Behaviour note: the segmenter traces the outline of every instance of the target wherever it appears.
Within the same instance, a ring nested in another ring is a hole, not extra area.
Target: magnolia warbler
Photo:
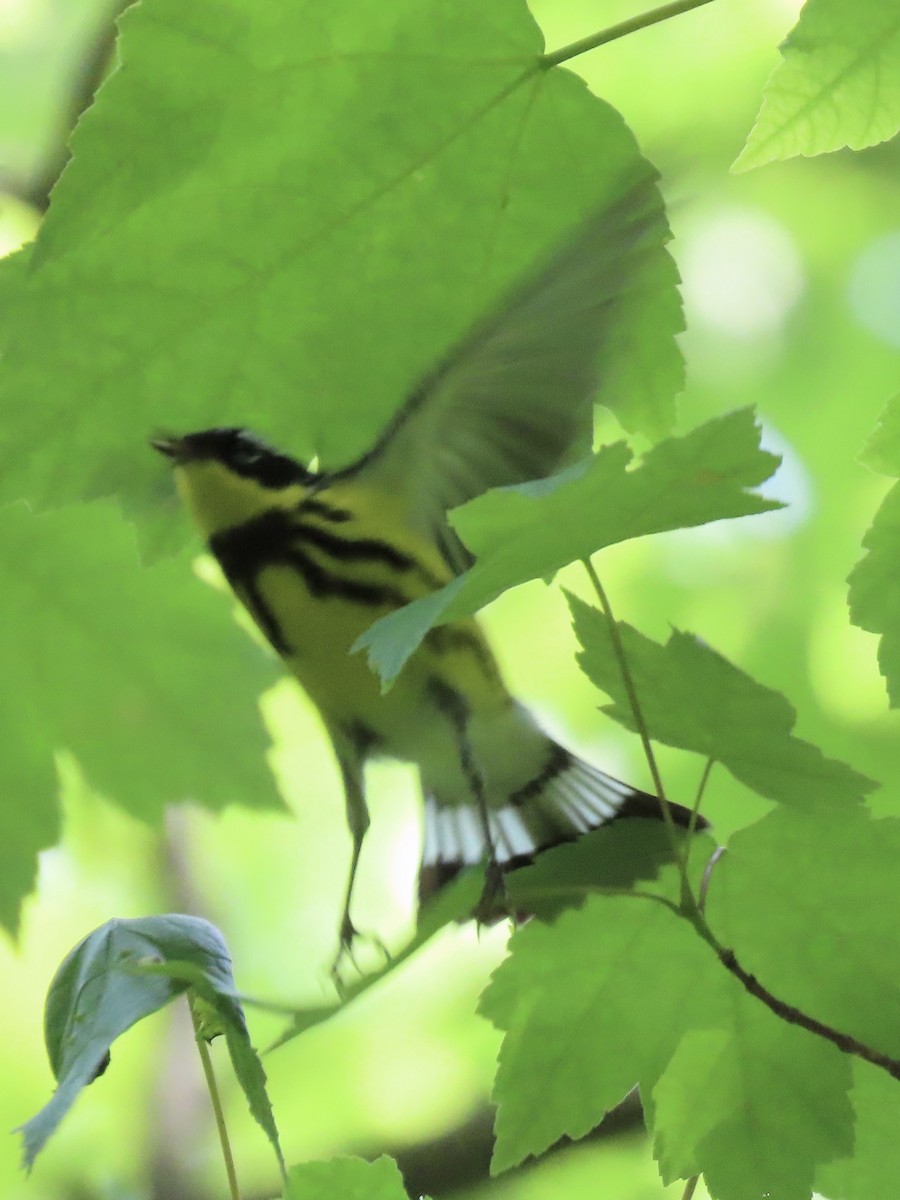
[[[625,785],[555,743],[506,689],[488,643],[474,619],[459,620],[431,630],[386,695],[364,657],[349,650],[375,619],[447,583],[472,562],[446,518],[447,511],[488,489],[547,476],[590,447],[593,401],[600,390],[602,353],[622,341],[623,312],[637,291],[659,218],[653,181],[646,179],[595,214],[537,270],[529,275],[419,382],[369,450],[357,461],[334,471],[313,471],[239,427],[154,438],[152,445],[172,460],[178,490],[237,596],[316,705],[332,740],[343,778],[352,853],[340,932],[341,956],[357,934],[349,916],[354,878],[369,819],[362,772],[367,759],[386,755],[418,765],[426,811],[419,894],[429,895],[466,865],[486,861],[496,871],[528,862],[536,852],[622,816],[660,817],[658,799]],[[674,820],[687,826],[688,810],[672,805]]]

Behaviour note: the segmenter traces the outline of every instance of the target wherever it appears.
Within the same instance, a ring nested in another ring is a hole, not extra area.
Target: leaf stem
[[[693,836],[696,830],[701,805],[712,769],[715,764],[715,759],[710,756],[706,761],[701,776],[688,823],[685,851],[685,866],[687,870],[693,845]],[[706,889],[708,885],[710,868],[708,865],[703,877],[697,899],[698,912],[702,914],[705,900]],[[721,847],[714,857],[725,850]]]
[[[695,829],[697,819],[704,794],[712,769],[715,764],[715,758],[709,757],[706,762],[699,783],[698,788],[692,808],[688,832],[692,834]]]
[[[195,1038],[212,1107],[221,1147],[230,1192],[231,1200],[241,1200],[232,1152],[220,1096],[207,1043],[201,1032],[200,1021],[189,992],[188,1002],[195,1034]]]
[[[684,852],[678,836],[670,805],[666,795],[647,727],[624,649],[620,631],[607,596],[592,562],[589,557],[581,560],[593,585],[603,614],[607,623],[614,652],[625,689],[636,729],[640,737],[664,821],[667,827],[681,876],[683,902],[689,897],[691,910],[697,907],[691,893]]]
[[[569,44],[553,52],[544,54],[540,60],[541,67],[547,69],[561,64],[594,49],[637,31],[712,2],[712,0],[672,0],[674,1],[633,17]]]
[[[704,912],[709,885],[711,880],[713,871],[717,863],[723,856],[726,852],[726,847],[720,844],[713,853],[705,866],[700,887],[698,903],[698,909],[701,914]]]
[[[682,1195],[682,1200],[692,1200],[699,1179],[699,1175],[695,1175],[687,1180],[685,1188]]]

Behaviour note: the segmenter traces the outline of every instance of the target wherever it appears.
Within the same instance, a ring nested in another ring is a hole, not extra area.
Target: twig
[[[715,764],[715,759],[710,756],[707,760],[702,773],[694,803],[692,809],[688,831],[690,835],[695,831],[696,823],[702,801],[705,791],[712,769]]]
[[[628,699],[635,725],[641,741],[657,794],[667,823],[674,829],[674,823],[650,739],[649,732],[640,707],[633,679],[627,661],[619,629],[612,612],[610,603],[591,560],[585,557],[582,562],[592,582],[609,629],[614,652]]]
[[[196,1042],[210,1098],[221,1147],[230,1193],[232,1200],[241,1200],[232,1152],[219,1091],[206,1041],[201,1032],[200,1020],[189,995],[188,1001],[194,1028]]]
[[[607,623],[614,652],[628,700],[635,726],[641,740],[644,752],[653,781],[663,818],[667,828],[682,880],[682,900],[691,908],[696,907],[690,888],[685,854],[679,838],[653,750],[648,728],[640,705],[619,629],[603,586],[590,558],[583,558],[582,562],[594,587],[602,611]]]
[[[548,69],[637,31],[712,2],[712,0],[673,0],[675,1],[631,18],[574,42],[555,51],[542,56],[541,65]]]
[[[894,1078],[900,1080],[900,1062],[809,1016],[797,1008],[779,999],[760,983],[758,979],[739,964],[733,951],[718,944],[714,940],[713,944],[719,959],[725,968],[737,978],[748,992],[763,1002],[770,1010],[783,1019],[831,1042],[844,1052],[861,1058],[868,1062],[885,1070]]]

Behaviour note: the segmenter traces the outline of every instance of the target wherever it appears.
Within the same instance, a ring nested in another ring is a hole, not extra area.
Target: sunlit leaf
[[[275,677],[271,663],[235,627],[224,599],[196,582],[184,562],[141,569],[133,533],[112,504],[97,504],[33,516],[23,504],[0,510],[0,654],[6,675],[16,686],[3,688],[0,706],[5,738],[0,777],[6,815],[0,849],[0,921],[13,928],[21,896],[31,888],[36,850],[56,840],[54,753],[65,748],[77,757],[93,784],[144,819],[157,819],[167,803],[191,798],[214,806],[237,802],[255,806],[278,803],[265,763],[267,741],[256,704],[258,693]]]
[[[709,920],[724,941],[739,948],[741,963],[784,1001],[882,1053],[900,1060],[900,930],[894,909],[900,845],[900,819],[873,820],[863,808],[829,812],[827,820],[812,819],[808,814],[780,810],[731,838],[728,851],[713,872],[707,907]]]
[[[891,707],[900,707],[900,485],[895,485],[887,494],[861,544],[867,552],[848,577],[850,615],[853,622],[862,628],[881,635],[878,653],[879,666],[886,683]]]
[[[860,456],[861,461],[873,470],[889,476],[900,476],[900,394],[887,404],[880,417],[879,422]]]
[[[304,1163],[291,1168],[283,1194],[283,1200],[408,1200],[399,1169],[393,1159],[383,1156],[372,1162],[357,1158],[339,1158],[326,1162]]]
[[[658,899],[594,895],[580,909],[564,912],[551,926],[534,921],[513,935],[510,957],[499,967],[481,1000],[481,1012],[505,1033],[493,1095],[497,1104],[496,1141],[492,1170],[498,1173],[547,1148],[562,1137],[582,1138],[637,1084],[653,1087],[687,1027],[713,1023],[720,1000],[719,983],[729,979],[708,947],[689,924]]]
[[[767,798],[815,811],[859,802],[877,785],[845,764],[825,757],[817,747],[791,734],[797,715],[783,695],[757,682],[691,634],[674,630],[665,646],[653,641],[625,623],[618,623],[627,661],[650,737],[721,763],[740,781]],[[594,684],[615,700],[603,710],[631,730],[636,726],[607,623],[600,613],[574,595],[568,594],[576,634],[582,647],[578,662]]]
[[[882,1070],[856,1058],[853,1063],[854,1085],[850,1097],[856,1116],[853,1148],[849,1155],[824,1164],[817,1173],[817,1191],[826,1196],[839,1196],[843,1200],[870,1200],[877,1196],[890,1196],[900,1175],[900,1140],[897,1136],[897,1123],[900,1112],[900,1083]]]
[[[847,1093],[850,1082],[850,1062],[833,1045],[779,1019],[737,985],[729,989],[731,1009],[728,1029],[689,1030],[653,1091],[655,1150],[665,1182],[702,1172],[711,1194],[721,1200],[757,1200],[766,1196],[781,1200],[809,1200],[817,1165],[849,1151],[853,1143],[853,1113]]]
[[[879,0],[807,0],[797,25],[780,48],[783,61],[775,70],[766,87],[759,115],[735,167],[746,170],[776,159],[824,153],[848,146],[857,150],[890,139],[900,128],[900,13],[896,5]]]
[[[761,449],[753,412],[747,408],[710,421],[687,434],[658,443],[634,466],[628,445],[620,442],[603,448],[585,468],[560,475],[554,487],[545,483],[495,490],[453,511],[453,524],[477,560],[471,568],[444,588],[379,620],[356,644],[369,650],[369,658],[386,681],[392,680],[431,627],[477,611],[506,589],[536,578],[547,578],[562,567],[610,545],[652,533],[762,512],[781,507],[751,490],[770,477],[779,460]]]
[[[313,8],[274,1],[158,0],[130,8],[121,20],[120,64],[74,132],[72,160],[55,190],[18,301],[0,378],[0,404],[16,403],[17,419],[2,428],[3,494],[43,504],[118,492],[141,518],[144,543],[160,549],[183,537],[177,516],[158,505],[161,466],[146,449],[146,436],[157,427],[185,429],[232,423],[253,426],[300,456],[317,450],[325,466],[340,465],[363,451],[418,380],[529,264],[646,165],[621,117],[566,70],[540,68],[541,36],[522,0],[466,0],[450,5],[433,0],[374,5],[342,0]],[[670,427],[683,369],[673,338],[682,322],[661,206],[648,289],[636,298],[628,346],[607,375],[604,395],[627,427],[657,433]]]
[[[816,1166],[851,1149],[853,1113],[847,1096],[850,1080],[849,1060],[828,1042],[784,1021],[751,996],[671,903],[647,897],[594,895],[578,910],[564,912],[551,926],[535,921],[513,936],[508,960],[500,966],[482,999],[482,1012],[505,1032],[495,1089],[497,1142],[492,1170],[501,1171],[543,1151],[562,1137],[586,1135],[635,1084],[640,1086],[666,1180],[703,1172],[713,1194],[723,1200],[749,1200],[767,1194],[792,1200],[808,1197]],[[737,939],[732,943],[740,961],[744,946]]]
[[[179,914],[108,922],[88,935],[68,954],[50,985],[45,1006],[45,1038],[49,1058],[58,1086],[50,1102],[22,1127],[25,1163],[29,1168],[82,1089],[106,1070],[111,1043],[135,1023],[159,1009],[190,986],[189,982],[162,974],[141,972],[141,965],[163,965],[172,961],[190,965],[211,997],[232,997],[234,989],[229,952],[219,931],[205,919]],[[242,1024],[239,1006],[236,1019]]]
[[[848,578],[850,614],[854,623],[867,630],[882,635],[878,653],[879,667],[886,682],[891,708],[900,705],[900,485],[895,485],[886,496],[863,540],[863,547],[867,552]],[[900,395],[888,403],[860,458],[872,469],[889,476],[900,476]]]
[[[0,346],[4,342],[12,322],[18,291],[23,284],[31,252],[31,247],[25,247],[0,259]]]

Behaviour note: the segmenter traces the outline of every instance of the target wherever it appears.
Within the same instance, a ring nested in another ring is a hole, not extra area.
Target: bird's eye
[[[260,462],[264,456],[262,449],[258,446],[251,443],[239,443],[231,449],[230,459],[235,467],[250,467]]]

